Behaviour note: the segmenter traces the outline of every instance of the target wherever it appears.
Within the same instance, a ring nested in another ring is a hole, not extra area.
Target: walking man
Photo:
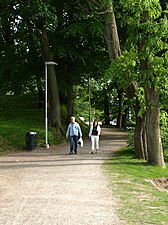
[[[79,124],[75,121],[75,117],[73,115],[71,118],[71,121],[69,125],[68,126],[66,134],[66,136],[67,140],[69,135],[70,137],[70,153],[68,154],[73,154],[73,151],[76,155],[77,153],[77,143],[79,138],[82,138],[82,132]]]

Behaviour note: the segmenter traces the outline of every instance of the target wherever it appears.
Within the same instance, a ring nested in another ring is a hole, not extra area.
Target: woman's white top
[[[98,134],[96,135],[100,135],[101,131],[100,125],[97,125],[97,130]],[[90,128],[89,135],[89,137],[91,137],[93,128],[93,123]]]

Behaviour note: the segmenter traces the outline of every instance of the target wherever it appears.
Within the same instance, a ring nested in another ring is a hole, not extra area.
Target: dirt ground
[[[167,192],[168,194],[168,178],[157,178],[155,179],[151,179],[150,181],[158,190]]]
[[[27,151],[19,153],[5,155],[0,157],[0,224],[3,225],[121,225],[126,223],[117,217],[116,210],[119,205],[119,201],[113,195],[109,189],[107,179],[102,168],[102,163],[108,163],[108,160],[114,151],[126,145],[127,138],[125,133],[115,129],[103,128],[100,143],[100,150],[98,154],[91,155],[91,144],[89,139],[84,140],[84,147],[78,149],[78,155],[68,155],[69,151],[69,144],[64,144],[46,149],[38,148],[32,151]]]

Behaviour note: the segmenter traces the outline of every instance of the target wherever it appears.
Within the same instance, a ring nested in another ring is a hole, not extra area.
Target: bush
[[[167,127],[161,127],[161,136],[163,148],[164,156],[165,161],[168,162],[168,131]]]

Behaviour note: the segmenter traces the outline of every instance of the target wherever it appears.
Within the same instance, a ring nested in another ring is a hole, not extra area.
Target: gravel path
[[[126,145],[126,134],[115,129],[103,128],[100,143],[100,153],[92,155],[90,152],[91,140],[84,140],[84,148],[78,148],[78,155],[68,155],[69,149],[68,144],[61,145],[47,149],[38,149],[28,152],[17,153],[3,156],[0,157],[0,225],[94,225],[121,225],[126,223],[118,218],[115,210],[118,204],[116,199],[110,191],[108,185],[105,174],[103,173],[102,164],[107,163],[111,153],[121,147]]]

